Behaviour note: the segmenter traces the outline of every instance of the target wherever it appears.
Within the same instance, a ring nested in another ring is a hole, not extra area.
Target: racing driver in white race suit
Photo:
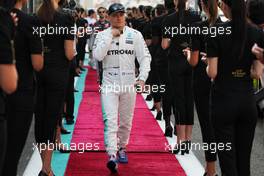
[[[151,56],[141,33],[125,25],[125,9],[123,5],[118,3],[114,3],[109,8],[109,20],[112,27],[98,33],[95,41],[93,57],[98,61],[102,61],[103,69],[103,76],[101,88],[101,100],[104,123],[104,137],[105,145],[109,158],[107,166],[113,173],[117,172],[117,163],[128,163],[128,160],[126,152],[126,147],[129,140],[136,98],[136,90],[144,90],[144,86],[150,69]],[[140,74],[137,79],[135,75],[135,61],[136,57],[140,65]]]

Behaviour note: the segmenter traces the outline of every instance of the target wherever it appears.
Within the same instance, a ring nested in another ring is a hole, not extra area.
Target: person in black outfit
[[[145,6],[141,5],[138,7],[138,19],[137,17],[136,22],[134,28],[142,33],[143,33],[144,25],[146,21],[146,20],[144,16],[144,12]]]
[[[14,23],[11,16],[8,12],[7,10],[0,6],[0,175],[2,175],[2,169],[4,162],[7,140],[7,128],[6,124],[5,99],[6,93],[9,94],[13,93],[16,90],[17,86],[17,80],[18,78],[16,68],[14,62],[15,64],[13,49],[13,45],[11,41],[13,40],[14,34]],[[2,6],[2,1],[1,4]]]
[[[252,46],[256,43],[261,46],[259,42],[262,40],[262,31],[248,24],[246,20],[246,8],[244,0],[238,0],[234,1],[228,0],[223,0],[220,6],[226,17],[230,19],[230,21],[216,25],[216,27],[222,27],[225,29],[229,28],[231,30],[230,34],[222,35],[219,34],[215,37],[208,38],[206,46],[208,62],[207,73],[214,82],[212,89],[212,99],[211,112],[216,141],[219,146],[224,144],[225,147],[218,148],[218,155],[223,176],[250,176],[250,158],[257,119],[257,114],[256,103],[253,96],[253,86],[252,77],[258,79],[263,72],[261,63],[251,52]]]
[[[111,26],[110,22],[107,19],[106,21],[107,9],[103,7],[99,7],[97,10],[98,16],[99,14],[99,19],[94,25],[94,31],[93,35],[97,35],[98,32],[102,32],[103,31]],[[101,85],[102,84],[103,70],[102,62],[96,61],[97,65],[98,82]]]
[[[160,85],[166,86],[165,87],[165,91],[161,92],[162,102],[163,117],[165,121],[165,136],[172,137],[173,129],[171,126],[171,120],[170,118],[172,110],[173,105],[172,98],[172,92],[170,89],[169,83],[168,66],[167,50],[165,50],[161,47],[162,35],[162,23],[163,21],[166,17],[174,12],[175,4],[174,6],[173,0],[166,0],[165,2],[166,8],[165,7],[162,5],[157,5],[156,10],[156,17],[152,20],[151,24],[152,32],[152,41],[153,53],[154,51],[152,62],[155,64],[158,78],[160,81]],[[167,7],[168,13],[169,14],[166,14],[166,10]]]
[[[82,72],[83,70],[84,72],[83,63],[85,58],[85,54],[86,50],[85,50],[87,42],[87,38],[86,29],[88,26],[88,22],[85,18],[84,20],[85,10],[82,8],[80,8],[79,11],[79,17],[77,21],[76,22],[77,27],[78,31],[78,41],[76,49],[77,49],[77,54],[76,58],[77,60],[77,64]]]
[[[205,143],[209,146],[215,142],[214,136],[214,132],[211,119],[209,115],[209,103],[211,87],[211,81],[206,72],[206,63],[201,59],[204,59],[206,54],[205,53],[205,46],[206,40],[208,36],[202,33],[192,34],[190,50],[192,51],[188,61],[194,68],[193,80],[194,82],[194,95],[195,105],[201,129],[203,141]],[[218,16],[218,9],[216,0],[201,0],[201,7],[207,16],[207,20],[197,23],[196,26],[200,29],[212,27],[216,23],[222,22]],[[215,164],[217,159],[215,151],[207,150],[206,149],[205,154],[206,163],[205,176],[214,176],[216,173],[216,168]]]
[[[14,42],[15,50],[16,66],[18,73],[19,78],[17,90],[11,95],[7,95],[7,102],[6,106],[7,112],[7,121],[8,137],[7,150],[3,172],[3,175],[16,176],[17,172],[17,168],[18,162],[24,147],[26,140],[33,116],[34,106],[35,85],[34,78],[34,71],[40,71],[43,67],[42,44],[41,39],[38,35],[33,35],[33,28],[39,26],[39,23],[36,17],[30,16],[21,11],[23,5],[25,5],[26,1],[16,0],[16,3],[12,12],[16,14],[19,19],[16,28]]]
[[[151,87],[149,91],[151,96],[151,100],[153,96],[154,104],[152,110],[157,110],[156,120],[161,120],[162,116],[161,105],[161,95],[159,91],[151,91],[153,86],[158,87],[160,86],[158,73],[156,72],[158,71],[154,61],[152,59],[151,64],[151,70],[149,74],[149,76],[146,82],[146,84],[150,86]],[[154,9],[150,6],[146,6],[144,10],[144,14],[146,21],[144,25],[143,32],[144,33],[142,33],[149,50],[152,57],[153,58],[155,51],[152,44],[152,15],[151,17],[152,9]]]
[[[36,119],[35,128],[35,135],[37,144],[46,146],[45,150],[41,152],[43,166],[39,175],[53,175],[51,168],[51,161],[53,150],[51,148],[55,141],[57,124],[61,116],[65,95],[68,78],[69,68],[69,61],[73,59],[75,54],[74,49],[74,35],[68,32],[64,33],[47,35],[49,34],[43,35],[44,45],[44,69],[37,74],[37,81],[38,85],[37,94],[37,102],[35,115]],[[70,31],[74,26],[74,22],[72,18],[69,14],[59,11],[58,6],[59,1],[55,0],[44,0],[37,13],[38,17],[39,17],[43,27],[50,26],[56,27],[57,26],[66,28]]]
[[[190,143],[192,132],[192,128],[194,121],[194,107],[193,96],[192,73],[192,68],[189,64],[183,52],[189,45],[190,38],[190,34],[187,32],[183,34],[173,34],[175,27],[180,31],[182,26],[188,28],[195,22],[200,21],[200,16],[195,12],[189,9],[187,9],[186,4],[187,0],[175,0],[176,12],[166,17],[163,22],[163,36],[162,45],[163,49],[169,48],[168,54],[169,72],[169,76],[170,86],[172,87],[174,103],[175,107],[175,117],[177,132],[177,143],[175,147],[174,153],[182,152],[180,154],[189,153],[188,147]],[[169,27],[171,32],[166,32]],[[180,148],[185,149],[187,150],[180,150]]]

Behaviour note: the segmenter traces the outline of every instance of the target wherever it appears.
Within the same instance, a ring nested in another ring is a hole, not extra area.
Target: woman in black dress
[[[14,54],[12,51],[13,49],[13,45],[11,41],[13,40],[14,30],[14,23],[13,23],[11,15],[1,6],[0,7],[0,175],[2,175],[2,167],[4,163],[5,154],[7,141],[7,129],[6,125],[5,106],[5,93],[10,94],[14,92],[16,90],[17,86],[17,80],[18,78],[16,69],[15,65]],[[1,3],[0,5],[2,5],[2,1]]]
[[[225,15],[230,21],[215,25],[225,29],[230,28],[232,32],[228,35],[218,35],[215,37],[210,37],[207,41],[207,53],[208,63],[207,72],[210,78],[214,80],[214,83],[212,87],[212,105],[211,105],[213,128],[214,126],[215,139],[219,147],[218,150],[218,154],[222,175],[229,176],[250,176],[250,157],[257,119],[257,114],[256,103],[253,96],[253,83],[252,78],[259,78],[263,71],[261,63],[257,59],[251,50],[255,43],[262,47],[260,43],[262,39],[262,31],[248,24],[246,20],[246,8],[244,0],[223,0],[220,6]]]
[[[214,133],[211,119],[209,115],[209,102],[211,86],[211,81],[206,72],[206,62],[202,60],[204,59],[206,55],[205,46],[206,40],[208,36],[201,33],[196,34],[192,35],[191,42],[191,54],[188,61],[194,68],[193,80],[194,82],[194,97],[196,109],[201,128],[202,136],[204,144],[210,146],[214,141],[215,143],[214,137]],[[207,20],[203,21],[197,23],[197,27],[201,30],[204,28],[212,27],[217,23],[221,22],[220,18],[218,18],[218,13],[217,0],[200,0],[202,10],[206,13]],[[205,176],[214,176],[216,172],[216,168],[215,164],[217,159],[216,156],[216,151],[210,149],[205,151],[206,167],[206,171]]]
[[[52,147],[55,141],[56,131],[56,127],[62,114],[65,91],[67,85],[69,69],[69,61],[74,58],[74,34],[70,32],[74,25],[74,21],[70,15],[60,11],[58,4],[61,0],[44,0],[37,13],[37,14],[41,22],[42,27],[47,28],[48,26],[56,28],[61,27],[66,30],[51,34],[46,34],[43,36],[44,46],[44,69],[37,74],[38,89],[36,111],[35,115],[36,117],[35,132],[36,142],[41,146],[47,147],[42,151],[40,151],[42,158],[43,165],[42,170],[39,175],[53,175],[51,168],[51,160],[53,151]]]
[[[34,71],[40,71],[43,66],[42,45],[41,38],[37,35],[33,35],[33,28],[37,28],[39,23],[36,16],[34,17],[22,12],[22,7],[26,5],[27,1],[20,0],[16,0],[16,3],[11,11],[16,14],[19,19],[16,27],[14,41],[14,45],[16,62],[16,66],[18,73],[18,77],[19,77],[17,90],[12,95],[8,95],[7,98],[6,111],[7,109],[7,121],[8,137],[7,150],[3,172],[3,175],[16,176],[17,172],[17,166],[25,144],[28,134],[33,116],[34,109],[35,81]]]
[[[193,71],[184,54],[182,50],[186,49],[189,45],[191,35],[187,32],[184,33],[176,32],[175,29],[178,29],[179,32],[182,27],[188,28],[195,22],[200,21],[200,16],[195,12],[187,8],[187,0],[174,0],[176,8],[176,12],[169,15],[164,19],[163,24],[164,31],[163,33],[162,46],[163,50],[168,48],[168,58],[169,84],[171,87],[174,104],[175,114],[174,114],[176,123],[177,135],[177,143],[173,152],[175,155],[181,151],[182,156],[185,153],[189,153],[188,147],[190,144],[192,133],[192,129],[194,121],[194,110],[192,76]],[[166,29],[169,29],[169,33]]]

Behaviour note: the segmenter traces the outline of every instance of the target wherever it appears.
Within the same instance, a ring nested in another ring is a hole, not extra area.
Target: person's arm
[[[0,85],[4,92],[8,94],[10,94],[16,91],[17,85],[18,76],[16,68],[17,67],[13,64],[1,64],[0,67]]]
[[[74,44],[74,40],[65,40],[64,42],[64,46],[65,54],[67,58],[69,61],[73,60],[75,55]]]
[[[42,70],[44,65],[44,62],[43,55],[39,54],[33,54],[31,55],[31,59],[32,65],[34,70],[38,72]]]
[[[216,78],[218,71],[218,58],[216,57],[211,57],[213,58],[208,58],[208,65],[206,69],[207,73],[207,74],[210,78],[214,80]]]
[[[262,62],[263,64],[264,62],[264,58],[263,57],[264,53],[264,49],[260,47],[256,44],[254,44],[254,46],[252,48],[252,52],[256,57],[256,58]]]
[[[139,73],[138,79],[144,82],[147,80],[150,69],[151,57],[150,53],[145,42],[141,33],[138,33],[135,41],[135,52],[138,62],[140,66],[139,70],[140,74]]]
[[[194,35],[191,35],[190,46],[191,51],[190,56],[190,58],[187,58],[189,63],[192,67],[194,67],[198,64],[200,56],[201,52],[200,54],[201,46],[201,39],[200,35],[196,34],[192,34]],[[195,26],[198,26],[198,24],[195,24]]]
[[[192,51],[191,54],[190,60],[188,60],[189,64],[194,67],[198,64],[199,58],[199,51]]]
[[[170,42],[171,42],[169,38],[162,38],[162,48],[165,50],[169,48],[170,44]]]
[[[261,76],[263,72],[264,67],[262,63],[258,60],[254,60],[252,66],[251,73],[251,77],[254,79],[260,79]]]
[[[206,43],[206,48],[207,60],[207,64],[208,64],[206,69],[207,73],[207,74],[210,78],[214,80],[217,76],[218,72],[219,52],[218,39],[218,37],[209,37]]]
[[[38,72],[42,70],[44,65],[43,48],[43,42],[39,35],[34,35],[33,28],[35,28],[39,26],[40,24],[37,18],[38,17],[32,17],[32,25],[30,25],[30,30],[27,30],[31,32],[27,35],[29,41],[29,45],[31,57],[31,62],[34,70]],[[25,32],[27,32],[26,30]]]
[[[64,50],[66,58],[70,61],[74,59],[75,55],[75,48],[74,44],[75,34],[73,34],[69,32],[69,33],[64,36]],[[70,31],[74,28],[75,24],[74,23],[74,19],[69,15],[68,14],[65,18],[65,25],[68,29],[68,31]]]
[[[103,32],[104,33],[100,32],[99,32],[96,37],[93,47],[93,58],[99,61],[102,61],[105,57],[107,54],[107,52],[111,46],[111,43],[113,39],[113,36],[111,32],[107,33]],[[106,34],[104,35],[101,34]]]
[[[170,32],[172,31],[170,31],[171,27],[169,26],[171,26],[170,22],[169,17],[167,17],[163,20],[162,25],[162,40],[161,45],[164,50],[168,49],[170,47],[171,39],[172,36]]]

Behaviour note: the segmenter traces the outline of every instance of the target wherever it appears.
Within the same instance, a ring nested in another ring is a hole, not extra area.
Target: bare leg
[[[186,134],[185,138],[186,140],[191,141],[192,136],[192,132],[193,126],[191,125],[186,125],[185,130],[185,136]]]
[[[176,125],[177,133],[177,144],[181,144],[179,143],[186,141],[186,133],[185,135],[186,131],[186,126],[184,125]]]
[[[216,172],[216,162],[207,162],[206,164],[206,168],[207,176],[215,176]]]

